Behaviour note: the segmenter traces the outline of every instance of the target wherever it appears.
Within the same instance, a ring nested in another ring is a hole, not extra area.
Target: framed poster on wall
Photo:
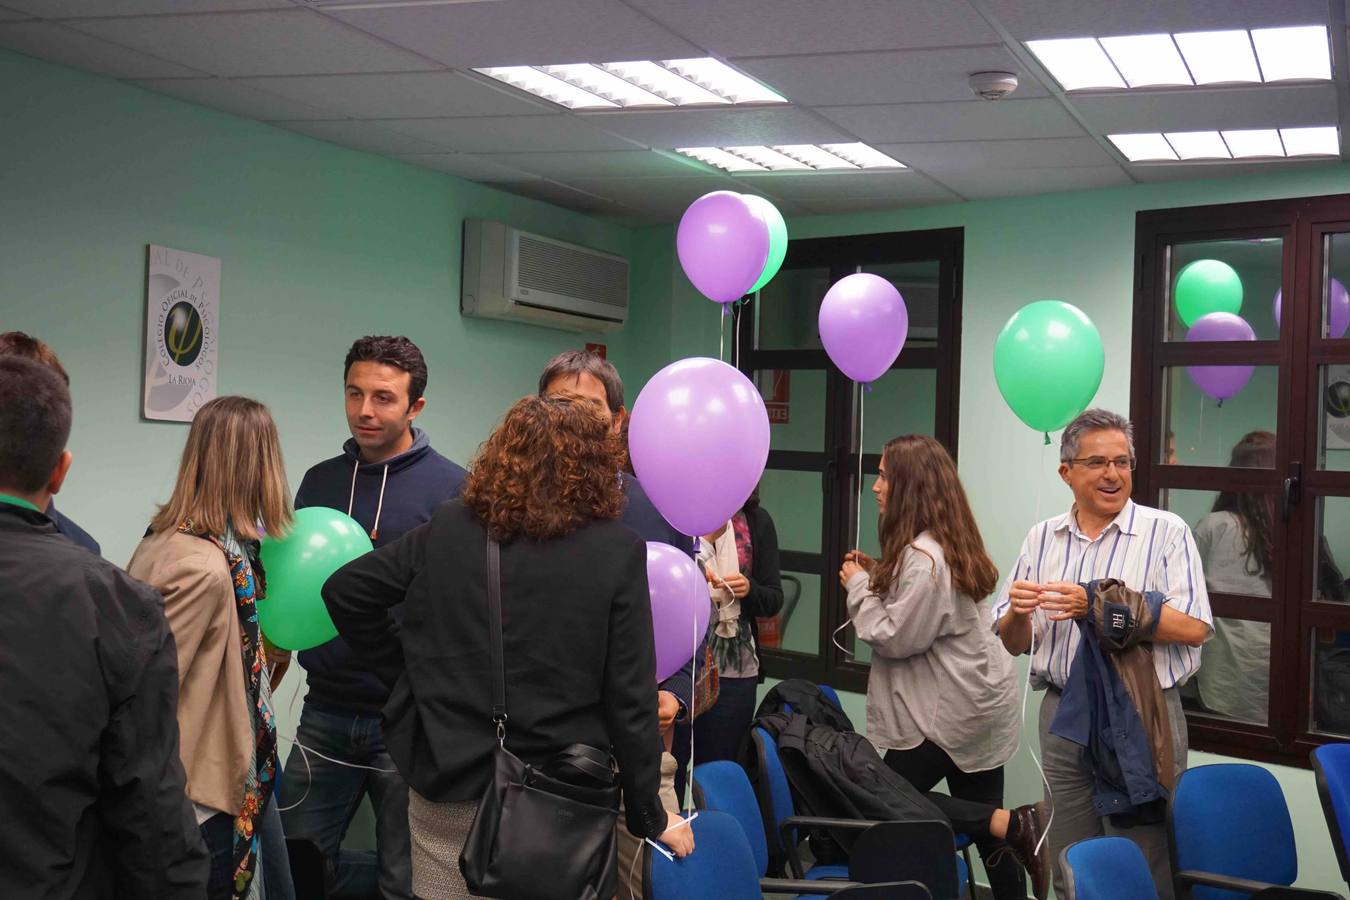
[[[216,396],[219,337],[219,294],[221,263],[220,259],[149,244],[147,250],[145,374],[144,378],[143,417],[152,420],[190,422],[198,409]]]

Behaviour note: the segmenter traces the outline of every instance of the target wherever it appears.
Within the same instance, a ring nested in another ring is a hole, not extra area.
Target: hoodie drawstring
[[[372,541],[378,540],[378,528],[382,510],[383,499],[387,483],[389,464],[385,463],[383,470],[381,486],[377,504],[377,508],[372,529],[368,534]],[[357,459],[354,464],[347,514],[350,517],[354,506],[354,497],[357,477],[361,460]]]

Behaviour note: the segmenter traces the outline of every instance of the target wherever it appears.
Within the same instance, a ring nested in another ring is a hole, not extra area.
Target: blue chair
[[[652,900],[762,900],[762,891],[793,894],[805,888],[847,900],[929,900],[930,896],[922,885],[911,882],[857,886],[845,882],[817,883],[777,879],[761,880],[756,873],[753,855],[741,825],[730,815],[715,811],[702,811],[690,826],[694,831],[695,852],[688,857],[672,860],[651,851],[644,854],[644,895]]]
[[[837,692],[832,686],[825,684],[817,684],[818,687],[827,700],[831,702],[842,710],[842,704]]]
[[[1312,752],[1311,759],[1319,795],[1342,878],[1350,886],[1350,859],[1347,854],[1347,839],[1350,835],[1350,744],[1340,743],[1321,746]]]
[[[1217,764],[1188,769],[1179,779],[1169,808],[1168,823],[1174,877],[1178,896],[1204,900],[1236,900],[1268,891],[1264,897],[1325,897],[1337,895],[1289,887],[1297,877],[1297,857],[1292,823],[1283,793],[1274,776],[1264,768],[1247,764]]]
[[[865,837],[874,827],[886,826],[864,841],[859,837],[865,855],[859,860],[859,847],[856,843],[848,867],[851,877],[861,882],[914,880],[926,885],[934,897],[940,900],[955,900],[963,895],[961,885],[970,883],[969,871],[963,859],[950,855],[956,844],[947,821],[910,823],[807,817],[796,814],[786,773],[779,758],[776,742],[766,730],[756,727],[751,731],[760,775],[761,808],[771,851],[786,862],[788,872],[794,877],[803,877],[798,847],[798,829],[815,827],[864,832]],[[882,845],[881,862],[875,866],[867,848]],[[895,853],[896,846],[903,846],[907,853]]]
[[[1061,853],[1061,866],[1067,877],[1068,900],[1158,900],[1158,895],[1147,860],[1137,845],[1124,837],[1101,837],[1074,842]]]

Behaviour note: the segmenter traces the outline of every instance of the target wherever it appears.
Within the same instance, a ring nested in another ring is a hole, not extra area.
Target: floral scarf
[[[265,596],[265,589],[255,577],[255,567],[247,556],[234,553],[215,535],[197,533],[188,521],[178,531],[201,537],[215,544],[225,556],[230,570],[240,628],[245,685],[252,717],[255,740],[252,759],[245,778],[243,802],[234,824],[233,857],[233,900],[253,900],[260,896],[259,880],[255,878],[260,841],[254,825],[261,817],[274,787],[277,761],[276,725],[264,685],[266,674],[266,654],[261,637],[255,601]]]

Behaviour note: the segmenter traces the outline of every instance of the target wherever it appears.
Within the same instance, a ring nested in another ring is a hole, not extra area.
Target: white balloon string
[[[860,384],[855,383],[855,389],[858,404],[857,471],[857,506],[855,526],[855,549],[861,549],[861,510],[863,503],[863,460],[865,432],[864,427],[864,411],[865,403],[864,396],[865,392]]]
[[[1039,758],[1029,742],[1027,748],[1040,775],[1044,787],[1049,813],[1044,831],[1036,846],[1035,852],[1039,853],[1048,835],[1054,815],[1053,793]],[[1041,502],[1044,483],[1045,457],[1047,444],[1042,443],[1040,450],[1035,507],[1035,521],[1041,521]],[[1025,721],[1028,697],[1032,689],[1031,665],[1029,661],[1027,678],[1022,687],[1021,716],[1019,720],[1019,744],[1026,731]],[[1034,622],[1033,621],[1031,657],[1033,661],[1036,647]],[[1014,572],[1014,577],[1020,573]]]

